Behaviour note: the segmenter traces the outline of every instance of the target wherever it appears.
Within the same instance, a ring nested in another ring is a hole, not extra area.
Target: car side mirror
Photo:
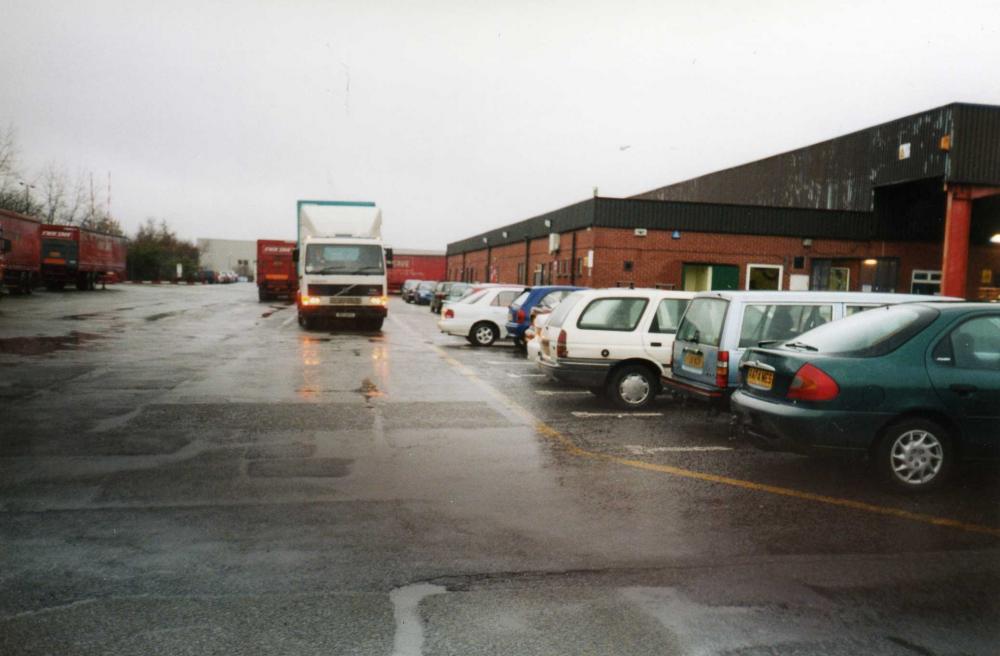
[[[393,248],[384,248],[385,256],[385,264],[386,268],[393,268]]]
[[[300,253],[299,248],[295,248],[292,252],[292,259],[294,263],[298,263],[299,259],[299,255]]]

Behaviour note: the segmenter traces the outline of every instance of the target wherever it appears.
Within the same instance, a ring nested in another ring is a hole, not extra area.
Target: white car
[[[618,406],[627,409],[638,409],[647,406],[661,390],[660,379],[665,366],[669,366],[674,336],[683,314],[694,293],[651,289],[627,289],[611,288],[575,292],[563,300],[551,314],[543,331],[538,366],[549,377],[561,382],[587,388],[599,395],[606,395]]]
[[[551,312],[539,312],[534,315],[531,326],[525,331],[524,335],[526,355],[529,361],[534,362],[538,360],[541,349],[541,334],[551,315]]]
[[[478,291],[458,301],[446,304],[442,311],[442,318],[438,322],[439,329],[444,333],[464,337],[474,346],[490,346],[498,339],[505,339],[507,335],[505,324],[507,319],[508,307],[523,290],[523,286],[495,286]]]

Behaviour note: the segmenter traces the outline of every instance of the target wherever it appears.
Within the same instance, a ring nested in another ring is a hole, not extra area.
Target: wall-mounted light
[[[996,233],[998,234],[995,234],[991,237],[990,242],[996,244],[1000,244],[1000,233]]]
[[[544,222],[543,221],[545,227],[551,227],[552,223],[550,219],[545,219]]]
[[[506,231],[502,231],[502,238],[506,239],[507,237],[508,239],[508,232]]]
[[[874,266],[878,264],[878,260],[873,258],[869,258],[862,261],[865,266]]]
[[[802,241],[802,246],[807,248],[812,246],[813,242],[814,241],[810,238],[804,238]]]
[[[488,237],[483,237],[482,239],[483,243],[488,243]]]

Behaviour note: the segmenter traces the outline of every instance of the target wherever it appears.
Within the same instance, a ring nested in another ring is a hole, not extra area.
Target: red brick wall
[[[914,269],[941,270],[942,245],[935,243],[898,242],[868,242],[816,239],[807,248],[801,238],[689,232],[685,231],[675,241],[670,231],[650,230],[646,237],[637,237],[631,229],[592,228],[576,231],[576,258],[585,260],[590,249],[594,249],[594,269],[585,268],[575,276],[576,284],[598,287],[633,284],[637,286],[672,285],[681,289],[683,264],[728,264],[738,266],[740,289],[746,288],[747,264],[770,264],[783,266],[782,289],[788,289],[791,274],[810,275],[813,259],[843,260],[833,265],[850,268],[850,289],[859,292],[864,284],[872,282],[873,268],[863,264],[863,259],[885,257],[900,258],[896,290],[908,293]],[[528,284],[532,283],[538,265],[544,265],[543,282],[555,284],[571,284],[570,270],[579,264],[572,260],[573,232],[561,234],[560,251],[549,254],[547,237],[531,240]],[[518,283],[518,264],[524,261],[524,242],[490,249],[491,281]],[[1000,246],[973,246],[970,252],[968,298],[976,298],[979,293],[981,270],[991,268],[1000,277]],[[486,281],[487,249],[464,254],[465,267],[473,267],[471,280]],[[453,255],[448,258],[448,279],[461,279],[463,255]],[[793,268],[796,255],[805,258],[802,269]],[[633,270],[627,273],[623,267],[626,260],[633,261]],[[1000,280],[995,279],[992,287],[1000,287]]]

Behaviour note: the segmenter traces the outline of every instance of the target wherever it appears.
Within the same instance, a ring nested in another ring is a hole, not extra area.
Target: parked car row
[[[859,453],[868,457],[883,478],[902,490],[926,490],[942,484],[959,459],[1000,459],[1000,305],[912,295],[835,292],[687,292],[650,289],[591,289],[505,285],[466,285],[458,299],[444,300],[439,329],[482,347],[510,337],[549,379],[588,390],[626,410],[644,409],[662,392],[731,410],[735,432],[760,448],[808,454]]]

